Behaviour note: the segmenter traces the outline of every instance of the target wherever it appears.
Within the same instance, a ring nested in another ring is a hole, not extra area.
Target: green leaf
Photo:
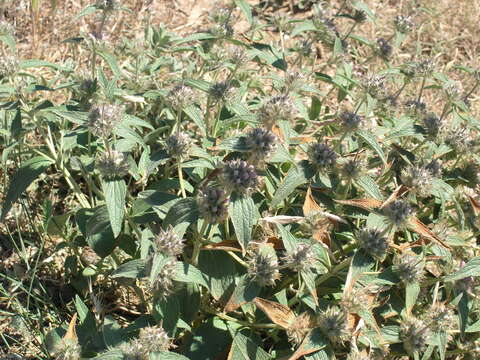
[[[125,182],[123,179],[114,179],[112,180],[104,179],[102,186],[105,197],[106,204],[114,237],[116,237],[121,233],[124,216],[125,206],[125,201],[127,190]]]
[[[124,358],[123,352],[120,350],[111,350],[96,356],[96,357],[93,358],[93,360],[123,360]]]
[[[199,258],[198,267],[206,278],[209,285],[209,291],[213,297],[217,300],[226,296],[233,290],[232,286],[234,285],[237,272],[237,269],[232,259],[226,252],[220,251],[201,251]]]
[[[418,296],[420,292],[420,286],[418,282],[414,282],[412,283],[408,283],[406,286],[406,297],[405,299],[406,311],[410,315],[413,308],[416,303]]]
[[[280,224],[276,224],[277,227],[285,249],[288,252],[292,252],[297,249],[298,242],[299,242],[297,238],[288,230],[282,225]]]
[[[371,133],[363,131],[357,131],[356,134],[362,138],[366,143],[372,147],[379,156],[384,164],[386,165],[387,161],[384,153],[381,147],[378,143],[374,136]]]
[[[96,5],[88,5],[77,14],[73,19],[74,22],[82,17],[89,15],[95,12],[98,9],[94,6]]]
[[[5,35],[0,36],[0,41],[4,43],[8,46],[9,46],[12,51],[16,51],[16,44],[15,37],[9,34],[5,34]]]
[[[108,211],[105,205],[95,209],[93,213],[86,214],[87,218],[85,226],[85,234],[87,242],[100,257],[106,257],[112,252],[116,245],[115,242],[115,238],[110,223]]]
[[[253,341],[241,333],[239,331],[234,337],[232,345],[229,356],[229,360],[269,360],[273,358],[261,348]]]
[[[236,309],[243,304],[250,302],[260,293],[261,287],[247,275],[243,275],[239,282],[235,288],[233,293],[228,303],[225,308],[226,312],[232,311]]]
[[[204,274],[200,270],[194,266],[190,264],[183,262],[176,262],[176,269],[174,277],[174,280],[181,282],[190,283],[194,283],[202,286],[208,289],[209,285]]]
[[[305,184],[315,175],[315,171],[308,161],[305,160],[300,162],[297,166],[292,166],[285,177],[275,193],[271,203],[272,208],[278,207],[282,201],[288,197],[298,186]]]
[[[243,0],[235,0],[235,4],[238,6],[245,16],[249,24],[253,24],[253,20],[252,11],[250,6],[247,1]]]
[[[10,184],[3,203],[1,212],[0,221],[3,221],[5,217],[13,205],[34,180],[49,167],[52,163],[51,161],[41,156],[26,160],[11,178]]]
[[[197,125],[204,135],[206,134],[206,127],[203,116],[200,109],[196,106],[195,105],[191,105],[183,109],[183,110],[190,118]]]
[[[251,239],[253,227],[257,219],[256,215],[257,211],[255,204],[252,198],[248,196],[233,195],[229,207],[229,215],[232,221],[235,231],[237,239],[242,248],[244,254]]]
[[[319,116],[321,108],[321,102],[318,97],[314,96],[312,96],[311,99],[311,105],[309,111],[309,118],[310,120],[314,120]]]
[[[367,195],[375,199],[379,200],[383,200],[383,197],[379,187],[371,177],[367,175],[365,175],[355,180],[355,183],[365,191]]]
[[[122,264],[116,269],[111,273],[110,278],[126,278],[135,279],[140,278],[145,276],[146,261],[142,259],[135,259]]]
[[[471,260],[456,272],[445,277],[444,281],[455,281],[463,279],[467,277],[473,277],[480,276],[480,257],[476,257]]]
[[[231,343],[231,337],[225,322],[216,317],[212,317],[203,322],[197,329],[195,327],[192,338],[187,340],[185,355],[191,360],[209,360],[224,359],[226,350]]]
[[[166,216],[162,224],[165,229],[168,225],[172,225],[179,236],[183,237],[184,234],[189,225],[197,221],[199,217],[198,209],[196,199],[192,198],[186,198],[178,201],[171,207]]]

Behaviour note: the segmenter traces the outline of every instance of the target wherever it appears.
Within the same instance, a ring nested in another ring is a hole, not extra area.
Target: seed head
[[[382,215],[384,215],[390,223],[398,228],[401,228],[405,226],[408,220],[413,213],[412,209],[406,201],[402,200],[394,200],[383,208],[381,211]]]
[[[302,243],[298,243],[296,249],[286,255],[283,260],[292,270],[298,271],[307,270],[314,267],[315,261],[315,254],[313,249],[310,244]]]
[[[119,105],[113,104],[100,104],[92,107],[89,113],[87,125],[92,134],[105,139],[109,137],[118,124],[122,121],[123,115],[123,107]]]
[[[287,334],[289,341],[297,345],[301,344],[304,339],[310,331],[314,326],[314,322],[311,316],[306,312],[304,312],[295,318],[288,328],[287,330]]]
[[[309,40],[304,39],[297,42],[294,47],[294,50],[298,52],[301,56],[306,57],[310,56],[312,53],[312,42]]]
[[[248,57],[243,47],[237,46],[230,46],[227,50],[228,57],[229,59],[233,64],[240,65],[246,61]]]
[[[410,318],[403,321],[400,327],[400,331],[399,336],[403,343],[404,348],[410,356],[414,356],[414,354],[418,354],[425,349],[430,336],[430,333],[428,328],[424,322],[418,319],[414,318]]]
[[[230,38],[232,37],[234,33],[234,29],[231,25],[227,23],[222,23],[224,24],[216,24],[209,29],[208,32],[214,36],[218,38]]]
[[[335,24],[331,19],[326,18],[322,16],[323,17],[316,17],[312,20],[316,28],[316,32],[315,34],[318,39],[319,40],[330,47],[334,46],[336,38],[341,38]]]
[[[139,335],[138,339],[142,346],[145,355],[156,352],[160,352],[167,351],[171,345],[171,341],[166,332],[161,326],[150,326],[141,329]]]
[[[427,311],[425,321],[431,331],[435,333],[439,332],[439,331],[451,329],[455,326],[456,322],[455,316],[451,308],[446,306],[443,304],[436,304]]]
[[[431,75],[435,67],[435,64],[433,60],[429,58],[424,58],[418,60],[412,64],[414,66],[414,70],[415,74],[422,77],[426,77]]]
[[[366,228],[361,230],[356,233],[356,238],[359,246],[365,253],[370,255],[380,261],[384,260],[388,250],[389,246],[389,241],[388,239],[381,230],[374,228]]]
[[[303,85],[304,85],[306,77],[304,73],[296,71],[289,71],[285,73],[284,87],[284,91],[285,93],[294,92],[300,90]]]
[[[2,56],[0,59],[0,79],[3,78],[13,75],[18,71],[19,63],[17,57],[13,56]]]
[[[225,163],[223,170],[223,180],[226,186],[226,188],[232,191],[240,193],[247,193],[251,191],[258,186],[259,182],[258,180],[258,176],[253,165],[249,165],[246,161],[240,160],[233,160]]]
[[[431,193],[431,189],[433,181],[434,180],[432,174],[426,167],[418,166],[409,166],[401,172],[400,178],[403,184],[409,188],[411,193],[413,193],[421,197],[428,197]]]
[[[466,179],[466,186],[470,187],[471,188],[475,188],[479,183],[480,185],[480,165],[474,162],[468,162],[460,169],[461,176],[465,181]]]
[[[185,85],[181,84],[173,87],[169,92],[167,96],[167,100],[170,104],[175,110],[179,111],[186,107],[187,107],[195,102],[195,94],[193,90],[189,87]]]
[[[425,132],[430,138],[434,138],[438,135],[440,130],[443,125],[442,120],[434,114],[427,114],[423,119],[423,125]]]
[[[130,167],[127,156],[123,153],[119,152],[115,150],[110,150],[100,155],[96,162],[96,166],[101,175],[105,178],[108,179],[123,178],[128,172]]]
[[[200,190],[197,200],[198,205],[201,215],[207,222],[213,224],[222,222],[227,218],[228,214],[228,207],[229,201],[228,197],[226,193],[223,189],[211,187],[204,190]]]
[[[123,360],[146,360],[145,354],[142,343],[137,339],[133,339],[128,342],[122,344],[119,348],[122,353],[123,357]]]
[[[377,41],[375,50],[376,54],[382,58],[382,59],[387,60],[389,59],[391,55],[393,50],[392,46],[388,43],[388,41],[383,38],[378,38]]]
[[[247,135],[245,139],[246,146],[253,156],[256,161],[265,159],[269,157],[273,152],[276,148],[278,139],[271,131],[265,129],[259,128],[253,128]]]
[[[383,75],[374,74],[370,74],[363,78],[361,83],[364,91],[374,98],[380,98],[384,97],[386,93],[386,89],[385,85],[386,81],[386,77]]]
[[[156,277],[153,282],[153,290],[159,298],[164,299],[168,297],[173,291],[173,280],[176,270],[176,260],[173,258],[166,262]]]
[[[318,167],[322,168],[326,168],[331,167],[336,163],[337,155],[328,145],[321,143],[315,143],[311,144],[308,150],[308,157],[312,164]]]
[[[78,88],[82,96],[89,98],[98,90],[98,84],[96,79],[87,78],[83,78],[80,82]]]
[[[471,151],[472,147],[475,143],[471,138],[469,129],[465,127],[460,127],[456,128],[445,128],[442,135],[444,139],[445,144],[452,148],[457,154],[465,153]]]
[[[443,84],[443,90],[444,90],[447,97],[450,101],[454,101],[459,100],[461,99],[462,91],[461,83],[456,81],[447,81],[447,82]]]
[[[318,317],[318,326],[325,335],[329,338],[332,343],[336,344],[340,344],[347,340],[348,340],[349,336],[347,320],[347,315],[345,311],[337,307],[330,307],[321,313]]]
[[[224,102],[228,101],[232,98],[233,94],[233,88],[229,82],[227,81],[222,81],[224,82],[219,82],[212,84],[209,90],[209,94],[214,101],[219,102]]]
[[[429,171],[432,177],[437,178],[441,177],[442,173],[442,166],[440,162],[438,160],[434,159],[433,158],[425,167],[425,169]]]
[[[81,348],[76,339],[66,338],[68,339],[62,339],[59,344],[56,345],[53,352],[56,360],[79,360],[81,357]]]
[[[409,16],[405,16],[399,15],[395,17],[394,21],[395,29],[399,32],[404,34],[410,32],[414,26],[414,24]]]
[[[414,283],[419,281],[423,278],[424,270],[424,264],[423,260],[419,257],[414,255],[405,254],[400,257],[395,259],[395,263],[393,267],[393,270],[403,283],[407,284]]]
[[[273,97],[263,104],[259,111],[259,117],[261,122],[269,129],[270,129],[281,120],[288,121],[293,118],[295,113],[293,103],[291,99],[288,95],[281,95]]]
[[[358,160],[351,159],[346,161],[340,166],[340,174],[345,180],[350,181],[357,179],[364,171],[364,167],[362,162]]]
[[[176,234],[172,226],[170,226],[165,230],[161,229],[155,238],[154,244],[155,246],[155,251],[162,253],[168,256],[176,256],[182,253],[184,245],[182,238]]]
[[[414,100],[409,100],[404,104],[407,114],[413,117],[420,116],[424,116],[426,112],[426,104],[420,101]]]
[[[258,251],[253,256],[250,260],[248,264],[248,274],[261,286],[270,286],[274,285],[275,281],[280,278],[279,267],[277,258],[271,254]]]
[[[357,9],[355,9],[352,15],[351,14],[353,20],[357,23],[362,23],[366,21],[367,19],[367,15],[365,11]]]
[[[360,353],[357,351],[354,351],[350,352],[346,359],[347,360],[372,360],[372,359],[369,355],[361,353]]]
[[[359,115],[353,112],[348,111],[344,111],[339,115],[339,119],[342,125],[343,130],[347,132],[351,132],[357,130],[361,125],[363,121],[363,118]]]
[[[178,132],[170,136],[166,139],[166,145],[167,153],[174,159],[184,159],[188,158],[189,153],[192,143],[190,136],[186,133],[182,132]]]

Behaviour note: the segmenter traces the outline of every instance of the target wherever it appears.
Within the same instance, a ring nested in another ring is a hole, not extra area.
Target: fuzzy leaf
[[[231,200],[229,207],[229,214],[234,227],[237,239],[242,248],[244,254],[251,239],[253,227],[257,219],[256,215],[257,211],[255,204],[252,198],[248,196],[242,196],[234,195]]]
[[[282,201],[288,197],[297,187],[306,183],[315,175],[315,171],[311,166],[308,161],[302,161],[296,166],[292,166],[285,177],[275,193],[271,203],[271,209],[279,206]]]
[[[357,131],[356,134],[362,138],[368,145],[370,145],[379,156],[384,164],[385,166],[387,163],[386,157],[381,147],[378,143],[374,136],[371,133],[363,131]]]
[[[102,186],[105,197],[106,204],[114,237],[116,237],[121,233],[124,216],[125,202],[127,188],[124,179],[120,179],[106,180],[106,179],[102,182]]]
[[[172,225],[179,236],[183,237],[184,234],[189,225],[197,221],[199,216],[197,204],[196,199],[192,198],[186,198],[178,201],[171,207],[166,216],[164,220],[162,225],[165,229],[168,225]]]
[[[2,207],[0,221],[3,221],[5,217],[10,210],[12,206],[29,186],[30,186],[32,182],[36,180],[38,176],[46,170],[52,163],[51,161],[40,156],[24,162],[12,177],[10,181],[10,185],[6,194]]]

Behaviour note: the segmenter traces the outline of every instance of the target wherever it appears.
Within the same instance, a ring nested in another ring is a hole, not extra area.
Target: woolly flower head
[[[434,159],[425,165],[425,169],[428,170],[432,177],[437,177],[437,178],[441,176],[442,172],[442,166],[441,162],[436,159]]]
[[[430,138],[437,138],[435,137],[439,134],[441,127],[442,129],[443,124],[442,120],[434,114],[427,114],[423,119],[422,121],[425,132]]]
[[[363,119],[361,116],[353,112],[348,111],[344,111],[340,113],[339,118],[341,124],[344,131],[351,132],[357,130],[362,125]]]
[[[226,81],[221,81],[223,82],[217,82],[211,85],[209,90],[209,94],[212,100],[216,102],[227,102],[233,98],[234,94],[234,90],[230,82]]]
[[[260,128],[254,128],[249,132],[245,138],[245,144],[255,161],[262,160],[268,157],[276,148],[278,139],[275,134],[268,130]]]
[[[76,339],[72,339],[68,338],[69,339],[62,339],[55,347],[53,353],[56,360],[79,360],[81,357],[81,348]]]
[[[340,172],[341,177],[348,181],[351,181],[357,179],[364,171],[364,166],[362,162],[358,160],[352,159],[345,161],[340,165],[339,173]]]
[[[110,150],[100,155],[96,162],[96,167],[103,177],[108,179],[121,178],[125,176],[128,172],[130,166],[129,165],[127,156],[125,154],[115,150]]]
[[[369,74],[364,77],[361,82],[364,91],[374,98],[380,98],[385,96],[386,91],[386,87],[385,85],[386,81],[386,77],[384,75],[374,74]]]
[[[189,106],[195,101],[195,94],[193,90],[189,87],[185,85],[181,84],[173,87],[169,92],[167,96],[167,100],[173,108],[177,110],[177,111]]]
[[[301,344],[304,339],[310,331],[314,326],[314,322],[311,316],[306,312],[304,312],[298,316],[292,321],[287,329],[287,334],[289,341],[297,345]]]
[[[323,143],[315,143],[311,144],[308,150],[308,157],[312,164],[318,167],[323,168],[332,167],[336,163],[337,155],[329,146]]]
[[[140,330],[139,336],[138,340],[142,343],[144,351],[147,354],[155,352],[160,352],[167,351],[171,345],[171,341],[166,332],[161,326],[148,326]]]
[[[176,256],[182,253],[184,245],[182,238],[176,234],[172,226],[170,226],[165,230],[161,229],[155,238],[154,242],[155,250],[166,255],[171,256]]]
[[[192,143],[190,136],[186,133],[182,132],[178,132],[168,137],[165,142],[166,146],[167,153],[174,159],[184,159],[188,158],[189,153]]]
[[[251,258],[248,263],[248,274],[261,286],[272,286],[280,277],[278,260],[273,254],[261,251],[256,251]]]
[[[474,146],[475,142],[471,137],[469,129],[464,127],[455,127],[450,128],[444,127],[442,133],[445,144],[450,147],[459,154],[469,152],[472,150],[472,146]]]
[[[345,311],[337,307],[329,307],[328,309],[320,313],[317,320],[318,326],[325,335],[329,338],[332,343],[337,344],[343,343],[344,341],[348,340],[349,336],[347,319],[347,315]]]
[[[424,272],[424,263],[423,259],[415,255],[405,254],[394,260],[394,264],[393,269],[395,273],[400,279],[403,283],[407,284],[414,283],[419,281],[423,278]]]
[[[227,162],[226,162],[223,168],[223,175],[222,177],[227,189],[235,192],[242,193],[246,193],[250,192],[256,188],[259,183],[258,176],[253,165],[248,164],[246,161],[240,160],[232,160]]]
[[[287,95],[279,95],[273,97],[264,103],[259,110],[259,116],[260,120],[266,127],[270,129],[276,124],[280,121],[287,121],[291,120],[294,116],[295,112],[292,99]]]
[[[381,230],[374,228],[366,228],[361,230],[356,233],[356,238],[359,246],[364,252],[381,261],[386,257],[387,251],[389,247],[389,243],[388,239]]]
[[[13,56],[2,56],[0,59],[0,78],[2,78],[13,75],[17,72],[19,65],[19,63],[17,57]]]
[[[122,120],[124,111],[122,106],[114,104],[101,104],[92,106],[89,113],[87,125],[92,134],[99,137],[104,138],[108,138],[116,127]]]
[[[425,197],[431,195],[431,188],[434,180],[431,172],[426,168],[422,166],[415,166],[411,165],[405,169],[401,172],[400,178],[403,184],[409,188],[411,193],[415,194],[421,197]]]
[[[406,201],[402,200],[394,200],[385,206],[381,211],[382,215],[384,215],[390,224],[399,228],[405,227],[409,219],[413,214],[413,210]]]
[[[198,196],[197,201],[201,216],[209,223],[213,224],[220,223],[226,219],[228,215],[228,207],[229,201],[228,197],[226,193],[223,189],[212,187],[210,187],[204,190],[200,190]]]
[[[304,85],[306,79],[306,75],[303,73],[296,71],[289,71],[285,73],[284,86],[284,92],[288,93],[289,92],[294,92],[300,90],[303,85]]]
[[[414,100],[408,100],[404,105],[406,112],[409,116],[414,117],[423,116],[426,112],[427,109],[426,104],[420,101]]]
[[[409,16],[405,16],[399,15],[395,17],[394,22],[395,28],[398,32],[403,33],[407,33],[411,31],[414,26],[413,22]]]
[[[315,253],[313,249],[311,244],[302,243],[298,243],[297,248],[292,251],[285,256],[283,260],[285,263],[287,265],[294,270],[297,271],[307,270],[313,267],[315,263]]]
[[[443,304],[436,304],[430,308],[426,314],[425,321],[429,328],[433,332],[438,332],[442,330],[452,329],[457,324],[456,318],[451,308],[448,307]]]
[[[167,298],[173,291],[173,279],[175,275],[176,269],[176,260],[173,258],[167,260],[163,265],[163,266],[158,272],[153,280],[152,285],[153,290],[157,296],[163,299]]]
[[[425,349],[430,336],[430,332],[428,328],[424,322],[418,319],[414,318],[408,318],[401,323],[399,335],[400,338],[403,342],[403,346],[406,351],[409,355],[414,356],[414,354],[418,354]]]
[[[392,47],[388,42],[388,41],[383,38],[378,38],[377,41],[375,50],[376,54],[382,58],[382,59],[387,60],[389,59],[392,53]]]

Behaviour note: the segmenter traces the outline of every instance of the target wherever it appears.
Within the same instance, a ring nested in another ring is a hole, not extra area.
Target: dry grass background
[[[417,26],[398,54],[398,61],[409,60],[417,44],[421,45],[424,55],[435,57],[440,71],[450,72],[452,78],[461,79],[465,75],[454,69],[455,64],[479,68],[480,40],[479,31],[480,1],[476,0],[364,0],[375,13],[380,14],[376,26],[366,26],[359,30],[365,36],[372,39],[391,33],[392,20],[397,14],[412,15]],[[16,31],[18,56],[22,59],[41,59],[60,64],[67,62],[78,64],[80,68],[87,65],[87,50],[77,49],[80,58],[76,58],[70,44],[61,42],[66,39],[88,33],[94,24],[94,17],[88,16],[77,20],[73,19],[83,8],[93,1],[81,0],[40,0],[38,11],[32,9],[30,0],[0,0],[0,6],[4,6],[0,16],[14,24]],[[122,5],[131,10],[119,12],[108,24],[112,43],[124,36],[133,39],[141,39],[145,23],[164,24],[167,29],[184,35],[194,32],[202,28],[207,13],[216,3],[210,0],[123,0]],[[473,108],[478,116],[479,103],[478,96],[473,95],[472,100]],[[434,111],[436,99],[428,97],[427,91],[427,99]],[[290,14],[296,17],[304,17],[309,15],[304,13]],[[7,331],[2,325],[0,316],[0,332]],[[279,11],[289,11],[287,5]],[[249,0],[253,5],[259,0]],[[244,24],[238,24],[240,32]],[[339,3],[343,0],[330,0]],[[272,33],[272,39],[277,35]],[[48,73],[43,74],[48,77]]]
[[[480,40],[479,34],[480,1],[472,0],[364,0],[376,14],[380,14],[376,26],[364,27],[360,30],[371,39],[390,32],[392,18],[398,14],[412,15],[417,25],[416,31],[403,46],[405,53],[398,54],[399,59],[407,60],[416,44],[421,44],[424,54],[435,58],[441,70],[449,72],[454,65],[479,66]],[[37,58],[60,63],[74,60],[71,45],[61,42],[66,39],[88,33],[94,24],[94,19],[91,15],[74,21],[73,17],[92,1],[85,0],[39,0],[38,12],[29,5],[32,0],[0,0],[0,4],[4,3],[4,17],[15,24],[18,43],[18,53],[20,58]],[[121,4],[132,11],[123,11],[110,20],[109,27],[113,42],[124,36],[131,38],[141,38],[145,23],[164,24],[167,29],[184,35],[200,29],[207,13],[217,2],[212,0],[123,0]],[[294,17],[305,17],[306,13],[298,13]],[[260,0],[249,0],[253,5]],[[473,102],[476,109],[477,102],[474,97]],[[339,3],[344,0],[329,0]],[[281,10],[288,11],[288,5]],[[80,59],[84,58],[80,49]],[[87,61],[86,56],[83,65]]]

